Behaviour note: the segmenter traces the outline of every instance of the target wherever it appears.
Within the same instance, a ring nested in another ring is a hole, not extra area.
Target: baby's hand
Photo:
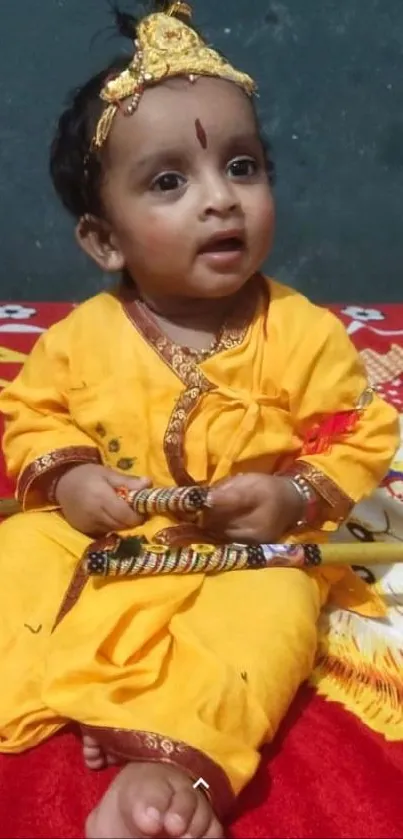
[[[55,492],[56,501],[60,506],[64,516],[71,526],[87,535],[104,534],[111,531],[116,531],[134,528],[142,523],[143,519],[132,510],[127,503],[116,495],[115,488],[122,486],[132,490],[139,490],[149,486],[151,481],[126,477],[105,466],[94,464],[82,464],[73,467],[63,474],[58,481]]]
[[[211,489],[211,509],[205,514],[204,525],[209,532],[227,542],[250,543],[276,543],[298,523],[303,513],[303,502],[298,493],[288,479],[284,477],[250,473],[235,476],[221,482]]]

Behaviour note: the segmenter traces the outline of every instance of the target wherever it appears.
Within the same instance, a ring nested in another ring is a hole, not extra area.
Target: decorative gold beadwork
[[[193,84],[197,77],[203,76],[220,78],[233,82],[242,88],[250,96],[256,89],[255,83],[251,77],[237,70],[214,50],[209,47],[194,30],[176,16],[179,15],[191,18],[191,8],[187,3],[172,3],[167,11],[146,16],[139,24],[135,44],[136,52],[128,67],[116,77],[108,80],[100,93],[100,97],[107,105],[97,125],[92,142],[92,149],[99,149],[104,145],[121,102],[131,98],[125,109],[127,116],[134,113],[145,89],[166,79],[180,76],[189,78]]]

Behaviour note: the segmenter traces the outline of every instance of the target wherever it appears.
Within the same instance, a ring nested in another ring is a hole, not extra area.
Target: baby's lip
[[[205,240],[199,248],[198,253],[205,253],[221,251],[242,250],[245,246],[245,234],[242,228],[230,228],[226,230],[219,231]]]

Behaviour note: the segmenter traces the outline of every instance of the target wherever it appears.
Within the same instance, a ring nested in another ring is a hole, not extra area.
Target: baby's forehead
[[[118,146],[120,152],[139,146],[153,145],[155,140],[164,141],[168,144],[178,141],[184,141],[191,131],[194,135],[196,120],[200,123],[212,141],[225,141],[238,134],[259,135],[255,112],[251,101],[244,91],[231,82],[208,77],[199,79],[193,83],[183,78],[172,78],[145,91],[134,114],[125,117],[123,107],[115,119],[110,139],[112,152]]]

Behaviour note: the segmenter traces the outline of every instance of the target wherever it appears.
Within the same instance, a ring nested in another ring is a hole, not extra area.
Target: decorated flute
[[[175,548],[159,543],[149,543],[138,537],[125,538],[115,534],[91,545],[85,554],[84,565],[87,574],[93,576],[144,576],[162,574],[182,574],[195,573],[212,574],[232,570],[284,567],[305,568],[322,565],[365,565],[388,564],[403,561],[403,544],[391,543],[364,543],[360,542],[331,544],[270,544],[252,545],[238,544],[218,545],[201,543]],[[117,493],[140,515],[151,515],[158,513],[180,514],[192,518],[209,506],[209,489],[201,487],[186,487],[167,489],[147,489],[137,492],[120,489]]]
[[[259,569],[273,567],[291,567],[304,568],[322,565],[353,565],[370,566],[403,562],[403,543],[381,542],[361,543],[289,544],[271,544],[251,545],[239,544],[219,545],[199,543],[177,548],[157,543],[149,543],[138,537],[120,537],[117,533],[91,544],[84,557],[84,567],[87,574],[99,576],[138,576],[173,573],[177,574],[196,573],[210,574],[239,569]],[[210,506],[209,488],[192,486],[190,487],[156,488],[133,491],[122,488],[117,489],[117,494],[142,516],[151,516],[157,514],[179,515],[191,521]],[[17,502],[6,499],[6,509],[0,508],[0,514],[6,515],[16,511]]]
[[[226,545],[194,544],[185,547],[173,548],[163,544],[147,542],[137,537],[124,538],[115,535],[107,544],[101,544],[101,540],[91,544],[84,557],[84,571],[91,576],[115,577],[130,576],[150,576],[164,574],[183,574],[194,573],[213,574],[233,570],[260,569],[276,567],[309,568],[325,565],[350,565],[371,566],[379,564],[389,564],[403,561],[403,544],[389,543],[363,543],[359,542],[332,544],[262,544],[258,545],[230,544]]]

